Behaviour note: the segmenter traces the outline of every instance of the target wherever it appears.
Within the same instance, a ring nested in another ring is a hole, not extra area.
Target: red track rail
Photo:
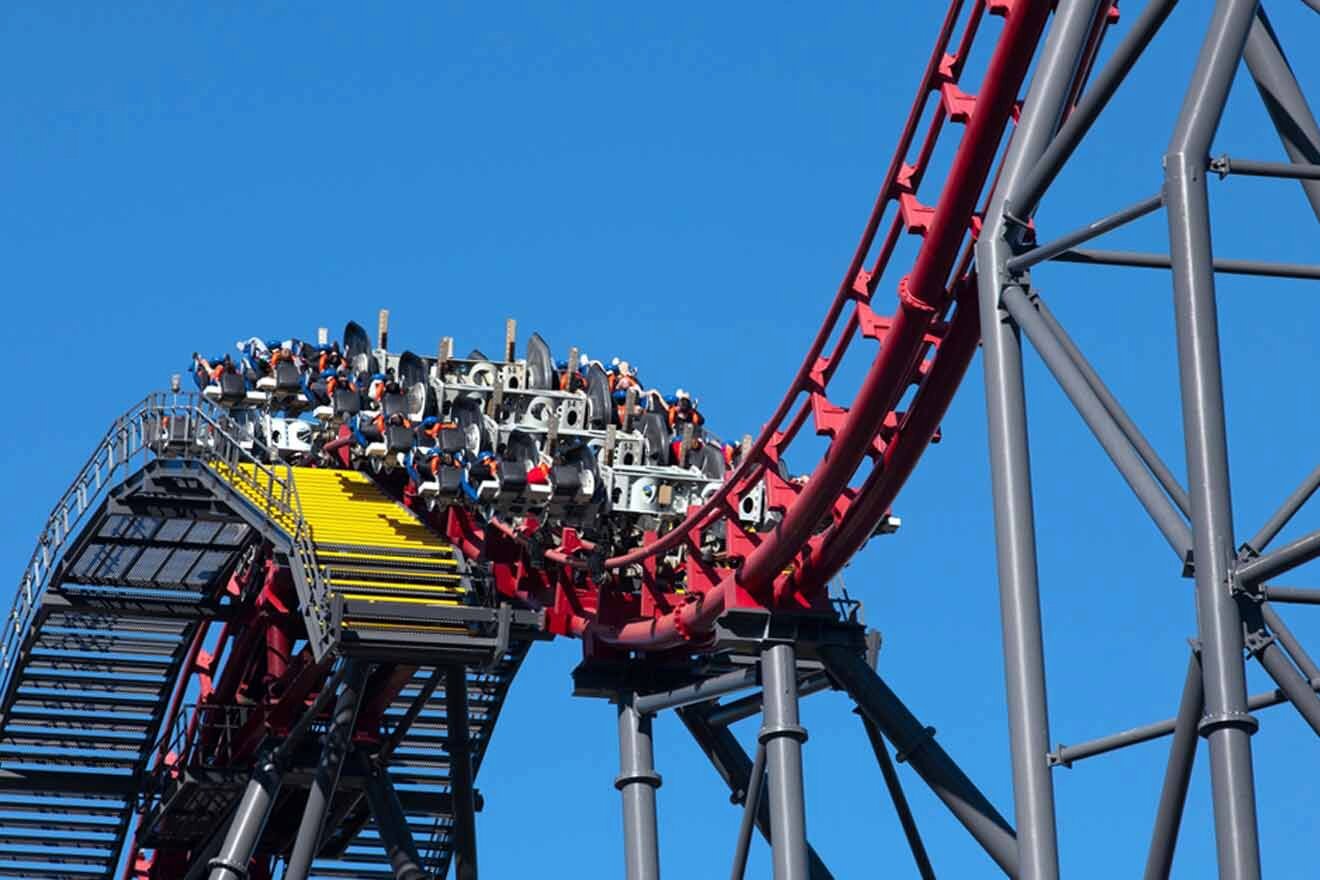
[[[539,575],[522,561],[500,574],[499,559],[525,537],[502,523],[484,543],[474,528],[451,517],[450,534],[472,553],[484,548],[496,565],[497,584],[508,594],[543,595],[537,584],[555,590],[551,624],[556,631],[631,650],[663,650],[695,640],[728,607],[817,608],[827,601],[826,584],[867,541],[932,439],[980,341],[967,243],[980,227],[975,204],[984,190],[1052,4],[1035,0],[952,0],[861,240],[815,338],[775,412],[720,491],[678,527],[604,563],[611,570],[634,565],[652,573],[658,556],[685,545],[695,551],[705,530],[723,525],[733,566],[721,569],[700,562],[696,552],[688,553],[687,592],[682,598],[646,595],[639,600],[599,588],[585,575],[592,546],[570,535],[544,558],[559,571]],[[844,408],[828,399],[829,386],[852,341],[859,336],[877,340],[880,347],[851,403]],[[809,419],[831,442],[803,485],[781,480],[776,468]],[[911,270],[898,282],[896,311],[884,317],[873,311],[874,295],[904,230],[923,237]],[[965,125],[934,208],[922,205],[915,196],[948,121]],[[958,84],[987,12],[1005,17],[977,94],[967,94]],[[736,515],[743,496],[764,479],[770,506],[784,512],[775,530],[761,534],[744,530]],[[914,162],[906,162],[924,118],[930,118]],[[891,206],[896,208],[878,249],[876,237]],[[848,484],[869,461],[869,472],[858,490]],[[906,412],[897,409],[911,387],[917,389]],[[955,50],[948,52],[961,19],[962,30]]]

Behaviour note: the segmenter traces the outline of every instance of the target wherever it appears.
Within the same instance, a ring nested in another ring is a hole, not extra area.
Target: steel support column
[[[336,701],[330,725],[326,732],[321,756],[308,795],[293,848],[282,880],[305,880],[318,851],[327,813],[335,792],[344,761],[348,753],[368,671],[367,665],[358,660],[348,660],[343,686]]]
[[[474,770],[472,759],[468,720],[467,676],[465,666],[450,666],[446,673],[446,707],[447,741],[451,770],[451,796],[453,800],[454,830],[454,880],[476,880],[478,873],[475,808]]]
[[[1193,529],[1197,612],[1205,695],[1205,715],[1200,726],[1209,746],[1220,878],[1244,880],[1261,875],[1250,737],[1257,725],[1247,709],[1242,623],[1232,588],[1234,545],[1206,173],[1210,147],[1256,11],[1257,0],[1218,0],[1164,161],[1166,196],[1183,419]]]
[[[1010,210],[1025,224],[1036,206],[1017,197],[1018,190],[1047,149],[1071,95],[1074,80],[1101,3],[1097,0],[1061,0],[1042,52],[986,214],[987,222],[976,249],[987,405],[989,449],[994,506],[1006,684],[1018,838],[1016,875],[1024,880],[1044,880],[1059,876],[1052,778],[1047,761],[1049,737],[1031,482],[1020,339],[999,308],[1005,265],[1014,254],[1010,234],[1019,237],[1023,229],[1010,226],[1005,214]]]
[[[759,741],[766,751],[768,797],[772,830],[773,874],[775,880],[807,880],[808,870],[801,747],[806,738],[806,730],[799,724],[795,650],[792,644],[774,644],[762,651],[762,668],[764,709]]]
[[[1259,8],[1244,49],[1244,60],[1289,157],[1295,163],[1320,165],[1320,130],[1264,11]],[[1302,188],[1316,216],[1320,220],[1320,181],[1301,180]]]
[[[276,763],[268,756],[259,759],[233,817],[223,843],[217,856],[208,862],[209,880],[245,880],[253,854],[264,830],[281,783],[281,773]]]
[[[386,768],[373,760],[367,770],[365,793],[395,880],[428,880],[428,874],[421,868],[421,859],[396,791]]]
[[[620,752],[620,773],[614,785],[622,793],[623,805],[625,858],[627,880],[659,880],[659,861],[656,804],[656,792],[662,781],[653,764],[651,718],[638,712],[628,699],[621,699],[618,706],[618,725]]]
[[[1202,673],[1198,653],[1194,648],[1189,659],[1188,668],[1177,716],[1144,874],[1144,880],[1167,880],[1171,869],[1196,751],[1198,740],[1198,727],[1204,707]]]

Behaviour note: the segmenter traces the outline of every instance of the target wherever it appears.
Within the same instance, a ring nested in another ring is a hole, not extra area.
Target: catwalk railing
[[[192,458],[208,464],[224,464],[229,480],[246,484],[264,516],[290,524],[292,551],[289,558],[296,580],[305,584],[310,595],[302,598],[329,624],[325,584],[315,556],[310,530],[303,518],[295,484],[285,466],[269,466],[261,462],[222,426],[220,411],[195,393],[153,392],[116,419],[50,513],[22,575],[0,645],[0,694],[8,687],[20,647],[71,537],[77,534],[89,510],[96,508],[119,481],[156,458]],[[284,467],[286,476],[276,474],[276,467]]]

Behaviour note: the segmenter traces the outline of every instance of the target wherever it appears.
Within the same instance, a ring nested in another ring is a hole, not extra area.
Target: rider
[[[609,383],[612,393],[621,390],[625,391],[631,388],[636,388],[640,394],[641,386],[636,374],[636,370],[628,362],[614,358],[612,362],[609,378]]]
[[[559,361],[556,366],[559,377],[559,390],[567,392],[580,391],[586,391],[587,383],[585,377],[580,369],[570,369],[567,361]]]
[[[668,422],[671,430],[680,433],[686,425],[691,425],[695,428],[701,426],[704,422],[704,418],[697,409],[689,393],[680,388],[674,395],[665,401],[669,404],[668,411]]]
[[[615,405],[616,424],[621,428],[629,424],[629,415],[633,421],[644,413],[644,408],[635,398],[631,413],[628,410],[627,400],[628,396],[627,390],[617,388],[612,394],[612,399]]]

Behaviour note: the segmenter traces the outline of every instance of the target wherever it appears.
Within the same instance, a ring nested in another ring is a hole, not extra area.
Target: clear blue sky
[[[508,315],[556,346],[631,358],[649,384],[694,389],[715,429],[730,437],[757,430],[779,396],[841,275],[887,162],[944,4],[906,3],[542,4],[257,4],[9,3],[0,14],[0,248],[12,393],[10,441],[0,447],[5,536],[1,561],[15,582],[49,507],[115,414],[186,366],[190,351],[226,348],[241,336],[303,335],[392,308],[395,342],[429,353],[443,334],[464,346],[498,346]],[[1190,588],[1106,459],[1031,355],[1031,423],[1054,740],[1072,742],[1173,714],[1194,622]],[[1007,816],[1012,813],[981,380],[975,365],[934,446],[896,505],[903,531],[872,544],[846,574],[884,638],[883,673]],[[487,804],[478,821],[486,876],[602,877],[622,873],[612,707],[569,696],[578,643],[539,646],[516,686],[479,781]],[[1242,541],[1315,462],[1314,337],[1320,306],[1303,282],[1225,279],[1220,286],[1237,525]],[[1177,472],[1183,472],[1168,283],[1162,274],[1046,266],[1036,276],[1049,301]],[[1184,3],[1037,218],[1046,238],[1156,191],[1164,147],[1208,3]],[[862,734],[842,697],[826,694],[806,702],[809,835],[839,877],[916,876]],[[1136,875],[1142,865],[1166,750],[1161,742],[1057,772],[1063,868],[1070,879]],[[670,878],[726,875],[738,817],[717,777],[672,717],[656,724],[664,871]],[[1263,712],[1255,749],[1265,866],[1269,877],[1311,876],[1317,743],[1292,711]],[[1314,262],[1315,222],[1294,184],[1234,179],[1211,183],[1221,254]],[[993,867],[907,769],[902,771],[940,877],[994,876]],[[1270,160],[1284,156],[1245,74],[1237,84],[1216,151]],[[1202,751],[1175,870],[1180,878],[1214,873],[1209,794]],[[1320,83],[1319,19],[1293,1],[1270,4],[1303,83]],[[1116,246],[1165,249],[1159,215],[1113,237]],[[1317,614],[1302,607],[1287,617],[1320,650]],[[752,875],[768,873],[766,849],[757,843]],[[1288,533],[1316,527],[1312,509]],[[889,309],[895,277],[876,299]]]

